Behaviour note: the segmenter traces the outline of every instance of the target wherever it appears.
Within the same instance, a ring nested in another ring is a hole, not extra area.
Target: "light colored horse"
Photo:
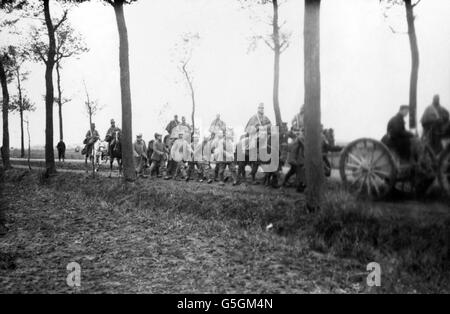
[[[100,140],[99,140],[94,143],[93,152],[95,168],[95,171],[98,172],[100,167],[100,164],[105,163],[107,162],[106,153],[106,143]]]

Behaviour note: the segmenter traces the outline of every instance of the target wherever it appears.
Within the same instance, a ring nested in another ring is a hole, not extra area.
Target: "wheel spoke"
[[[367,189],[367,193],[369,198],[371,198],[372,189],[372,185],[371,182],[372,182],[370,174],[368,174],[367,177],[366,183]]]
[[[362,164],[362,160],[358,158],[358,157],[351,153],[350,152],[348,156],[354,160],[358,165],[361,165]]]
[[[377,166],[378,162],[384,157],[385,157],[385,154],[384,153],[380,153],[380,155],[373,161],[372,165]]]
[[[389,178],[385,176],[384,177],[381,175],[375,172],[372,172],[372,175],[375,179],[376,180],[380,181],[382,184],[386,184],[385,183]]]
[[[374,173],[380,177],[384,176],[386,179],[390,178],[390,173],[387,172],[382,170],[374,169],[373,168],[373,173]]]
[[[359,176],[351,183],[351,186],[353,186],[357,184],[364,176],[362,172],[359,172]]]
[[[379,179],[379,177],[378,177],[372,173],[371,175],[372,179],[373,185],[377,194],[378,197],[381,193],[380,192],[380,187],[378,185],[377,179]]]
[[[366,176],[362,175],[361,177],[364,177],[364,179],[362,183],[360,185],[358,189],[358,194],[361,194],[363,190],[364,185],[366,185],[367,179],[367,174]]]
[[[360,165],[355,164],[351,163],[347,163],[345,166],[346,168],[359,169],[360,167]]]

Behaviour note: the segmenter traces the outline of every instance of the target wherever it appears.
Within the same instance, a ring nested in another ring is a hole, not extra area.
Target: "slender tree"
[[[304,116],[305,126],[305,169],[307,189],[306,192],[306,207],[308,211],[314,211],[320,208],[323,191],[324,173],[322,160],[321,143],[321,98],[320,61],[320,0],[305,0],[304,33],[304,69],[305,101],[305,112]]]
[[[250,45],[249,51],[256,49],[258,41],[262,40],[274,53],[273,91],[273,105],[276,123],[278,126],[282,126],[282,120],[280,108],[279,97],[280,69],[280,59],[283,52],[289,47],[291,34],[290,32],[282,31],[282,26],[285,22],[280,23],[279,18],[279,8],[282,3],[278,0],[259,0],[253,3],[256,3],[262,5],[272,4],[272,16],[270,24],[272,30],[270,34],[253,36]],[[250,1],[244,0],[240,1],[245,3]]]
[[[12,96],[10,103],[10,112],[18,112],[20,120],[21,136],[21,158],[25,157],[24,134],[24,113],[28,111],[35,111],[35,106],[26,94],[25,95],[19,86],[18,89],[18,95]]]
[[[9,46],[8,53],[12,62],[12,74],[16,83],[17,91],[17,95],[13,97],[10,105],[10,111],[19,113],[20,120],[21,136],[21,153],[20,157],[24,158],[25,154],[24,141],[24,126],[23,115],[25,111],[34,111],[35,107],[30,100],[24,93],[22,83],[28,79],[29,72],[24,70],[23,67],[24,62],[28,60],[28,54],[24,50],[19,47]]]
[[[56,55],[56,68],[57,96],[55,100],[58,106],[59,124],[59,133],[60,141],[63,141],[63,121],[62,108],[64,104],[70,102],[70,98],[63,98],[63,90],[61,84],[61,76],[62,64],[64,60],[70,58],[78,56],[83,53],[89,51],[85,44],[80,34],[76,33],[76,31],[66,22],[61,25],[61,26],[56,33],[57,42]]]
[[[53,100],[58,107],[59,127],[59,137],[60,141],[63,141],[63,116],[62,111],[63,105],[71,101],[70,98],[63,97],[62,81],[61,76],[64,60],[67,59],[77,57],[81,54],[88,51],[82,36],[73,29],[66,18],[55,32],[56,46],[55,64],[56,76],[56,96]],[[31,45],[30,51],[35,59],[42,60],[43,56],[47,55],[49,48],[48,42],[45,41],[42,35],[47,30],[42,28],[35,28],[32,34]]]
[[[86,96],[85,105],[86,113],[87,113],[89,120],[89,127],[92,133],[94,131],[92,128],[93,117],[102,109],[97,100],[92,100],[88,91],[85,81],[83,81]]]
[[[198,45],[200,38],[199,33],[185,33],[182,37],[181,44],[177,45],[176,50],[178,65],[179,69],[186,81],[189,91],[191,98],[192,109],[191,114],[191,119],[192,127],[191,132],[192,137],[195,132],[195,123],[196,101],[194,85],[194,71],[191,64],[193,52],[194,48]]]
[[[133,0],[105,0],[113,6],[115,14],[119,36],[119,53],[120,75],[122,114],[122,132],[121,136],[122,146],[122,156],[124,179],[128,181],[136,181],[136,174],[134,164],[132,138],[132,104],[131,97],[130,76],[128,35],[124,11],[124,4],[133,2]]]
[[[27,117],[27,119],[23,121],[26,123],[26,126],[28,138],[28,150],[27,159],[29,170],[31,170],[31,141],[29,127],[29,120]]]
[[[417,0],[414,2],[411,0],[381,0],[379,1],[385,5],[385,17],[389,16],[387,12],[396,7],[404,6],[406,15],[407,31],[410,46],[411,58],[411,68],[409,90],[409,105],[410,109],[409,120],[409,126],[412,130],[417,128],[417,90],[420,60],[418,44],[415,26],[415,22],[414,9],[422,0]],[[395,27],[390,26],[391,31],[394,33],[400,33]]]
[[[0,84],[2,88],[2,95],[3,99],[2,104],[2,114],[3,134],[1,151],[1,155],[4,169],[11,169],[10,154],[9,124],[9,118],[8,114],[10,105],[9,100],[10,100],[8,87],[8,83],[12,80],[11,70],[12,61],[8,54],[7,50],[1,48],[0,53]],[[0,13],[7,15],[14,11],[22,8],[26,3],[26,1],[1,0],[0,5]],[[11,27],[18,21],[18,18],[5,18],[0,21],[0,33],[4,36],[3,32],[8,32]]]
[[[3,99],[2,110],[3,134],[1,153],[3,165],[4,168],[7,169],[11,168],[10,158],[9,129],[9,124],[8,126],[9,119],[8,115],[9,111],[9,101],[8,80],[5,68],[5,63],[9,62],[7,61],[7,55],[4,54],[0,56],[0,81],[2,89],[2,95]]]
[[[62,18],[58,22],[54,23],[51,15],[49,2],[51,0],[43,0],[43,9],[48,38],[48,49],[46,57],[41,57],[46,65],[45,77],[46,87],[45,103],[46,115],[46,125],[45,132],[46,136],[45,151],[45,155],[47,174],[51,174],[56,172],[56,168],[54,156],[53,133],[53,114],[54,94],[53,75],[53,71],[56,61],[57,54],[56,49],[56,40],[55,33],[61,25],[67,18],[67,11],[64,11]]]

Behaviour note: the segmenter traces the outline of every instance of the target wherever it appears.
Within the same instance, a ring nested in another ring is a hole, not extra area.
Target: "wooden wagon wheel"
[[[450,146],[446,146],[448,147],[440,154],[438,165],[438,175],[439,183],[442,189],[447,196],[450,196]]]
[[[377,200],[386,196],[392,189],[396,181],[397,169],[394,159],[390,151],[383,143],[369,138],[363,138],[354,141],[347,146],[342,153],[340,159],[340,176],[346,188],[362,197]]]

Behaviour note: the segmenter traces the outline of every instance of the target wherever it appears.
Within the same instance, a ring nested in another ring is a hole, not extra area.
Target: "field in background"
[[[67,149],[65,155],[66,159],[77,159],[84,160],[84,156],[81,154],[81,150],[80,148],[80,152],[76,152],[74,147],[69,149]],[[45,151],[42,149],[31,149],[30,151],[30,155],[31,159],[40,159],[44,160],[45,158]],[[20,158],[20,149],[15,149],[11,150],[11,157],[14,158]],[[58,157],[58,153],[56,149],[54,151],[56,161]],[[28,151],[26,148],[25,153],[25,159],[29,158],[28,157]]]

